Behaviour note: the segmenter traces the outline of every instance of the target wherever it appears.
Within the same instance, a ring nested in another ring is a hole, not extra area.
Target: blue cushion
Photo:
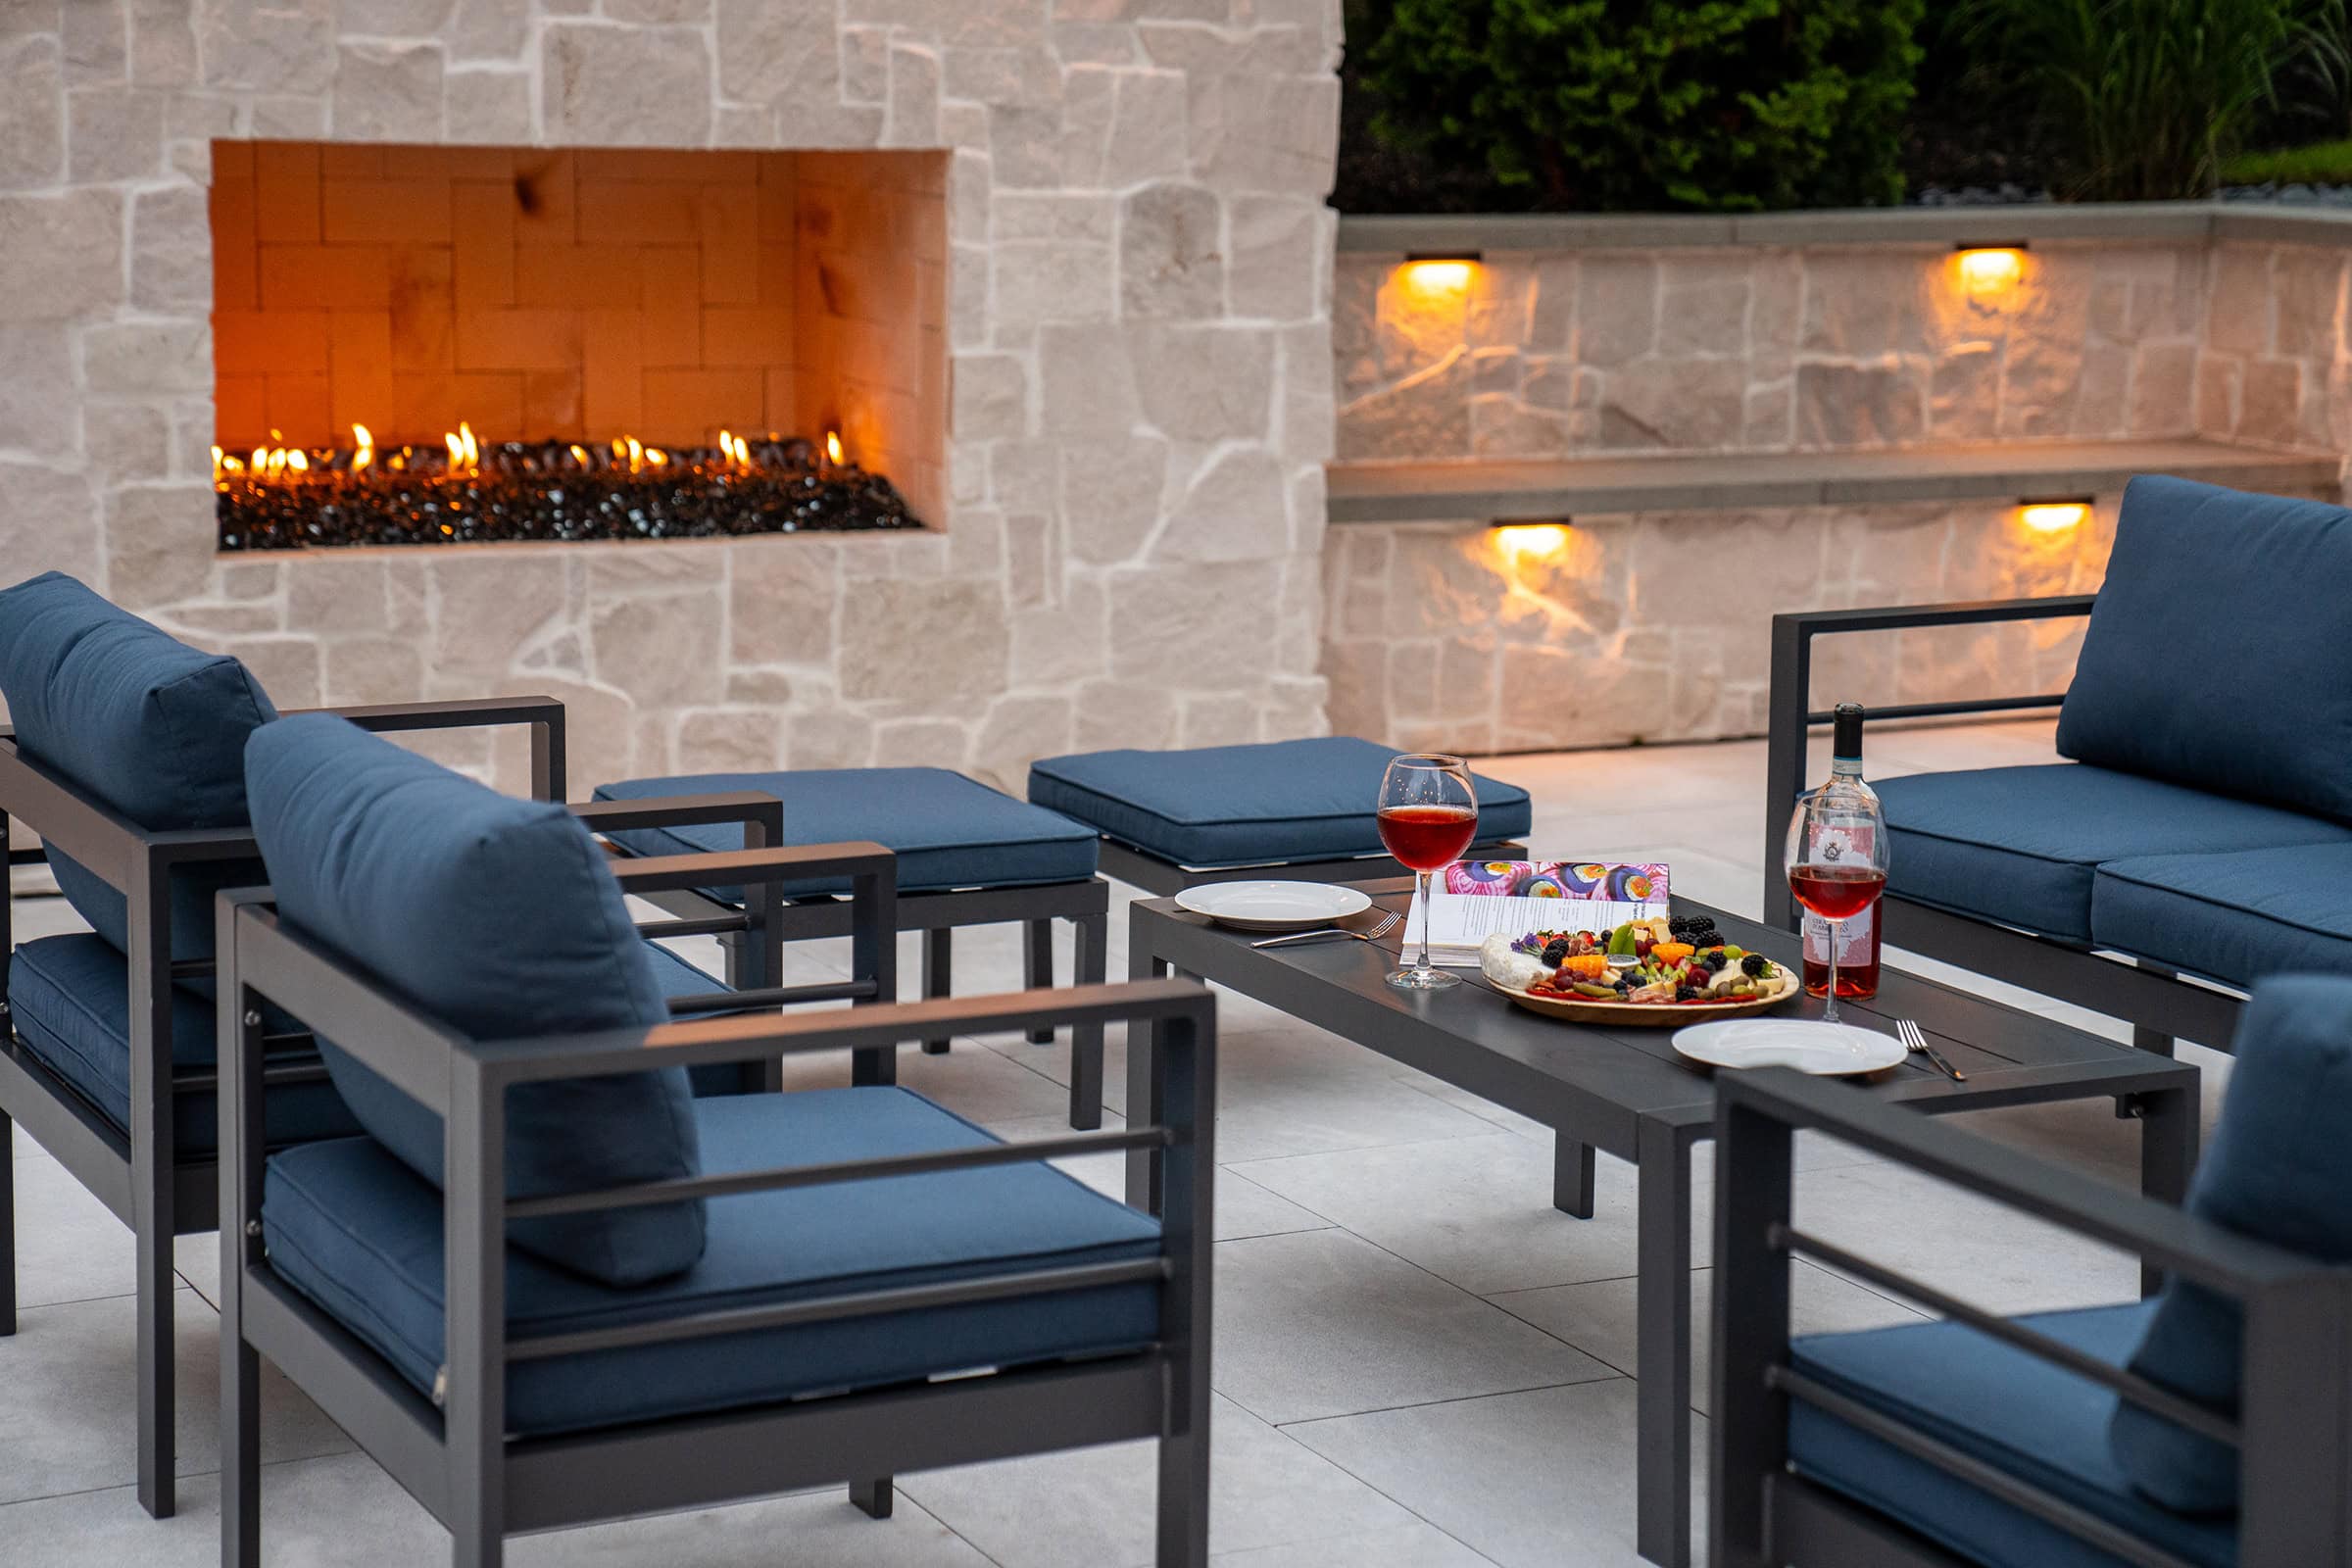
[[[12,1020],[27,1051],[80,1092],[113,1125],[126,1132],[130,1125],[130,1032],[127,964],[122,955],[101,936],[79,933],[40,938],[17,947],[9,967],[7,989]],[[275,1087],[269,1094],[267,1126],[272,1145],[350,1135],[360,1129],[331,1084],[318,1082]],[[175,986],[172,996],[172,1059],[176,1069],[207,1071],[216,1065],[217,1015],[214,1002]],[[180,1155],[210,1155],[218,1145],[216,1096],[206,1090],[181,1092],[174,1098],[174,1143]],[[291,1019],[280,1019],[271,1027],[298,1028]]]
[[[2226,1568],[2236,1559],[2235,1532],[2228,1522],[2187,1518],[2158,1506],[2133,1492],[2110,1451],[2106,1426],[2118,1400],[2110,1392],[1962,1325],[1942,1321],[1857,1333],[1808,1337],[1792,1344],[1792,1365],[1838,1393],[2195,1563]],[[1798,1472],[1925,1536],[1969,1562],[1994,1568],[2114,1568],[2122,1561],[1800,1400],[1791,1400],[1788,1427],[1789,1455]],[[2121,1364],[2153,1310],[2147,1302],[2024,1317],[2017,1321],[2112,1364]]]
[[[2056,732],[2061,756],[2339,818],[2352,818],[2352,512],[2327,503],[2249,494],[2170,477],[2133,477],[2126,490],[2113,548]]]
[[[782,802],[785,843],[800,846],[870,840],[895,852],[897,886],[901,892],[1084,881],[1097,870],[1097,837],[1090,829],[946,769],[904,767],[710,774],[634,780],[596,787],[595,799],[628,801],[739,791],[768,794]],[[622,831],[610,837],[638,856],[663,856],[743,849],[743,829],[736,823]],[[784,891],[794,896],[848,892],[846,878],[788,884]],[[741,888],[725,887],[704,890],[724,903],[742,903]]]
[[[2352,978],[2294,976],[2268,982],[2256,991],[2236,1032],[2234,1067],[2214,1137],[2195,1173],[2185,1206],[2198,1217],[2329,1264],[2352,1262],[2352,1210],[2344,1200],[2352,1185]],[[2151,1381],[2234,1415],[2239,1403],[2243,1320],[2235,1303],[2183,1281],[2164,1290],[2130,1365]],[[2227,1512],[2237,1505],[2239,1471],[2236,1452],[2133,1407],[2124,1406],[2113,1415],[2114,1454],[2139,1490],[2171,1508]]]
[[[2092,929],[2099,944],[2245,988],[2266,975],[2307,969],[2352,974],[2352,845],[2330,844],[2220,854],[2149,856],[2113,860],[2099,868],[2093,895]]]
[[[194,650],[106,601],[70,576],[52,571],[0,592],[0,687],[23,751],[124,817],[153,832],[237,826],[247,822],[242,758],[247,735],[277,715],[267,695],[238,661]],[[174,958],[210,958],[215,951],[211,897],[221,887],[253,884],[255,866],[249,861],[192,868],[172,879],[172,948]],[[62,890],[85,921],[122,951],[128,948],[125,896],[88,869],[51,848],[47,857]]]
[[[1053,758],[1033,763],[1027,788],[1031,800],[1088,823],[1104,835],[1183,867],[1212,867],[1385,855],[1375,821],[1379,786],[1397,750],[1353,737],[1335,736],[1272,743],[1160,752],[1118,750]],[[1479,842],[1489,844],[1523,837],[1531,829],[1532,806],[1526,790],[1474,774],[1480,812]]]
[[[283,916],[411,1004],[466,1036],[486,1041],[644,1027],[668,1021],[662,992],[600,848],[564,806],[508,798],[331,715],[311,713],[265,725],[248,742],[247,764],[255,829]],[[699,1171],[687,1075],[670,1066],[657,1071],[518,1086],[508,1093],[507,1178],[510,1197],[534,1196],[693,1176]],[[687,1268],[702,1251],[704,1208],[694,1200],[527,1221],[514,1228],[515,1243],[607,1283],[635,1284]],[[321,1044],[333,1079],[362,1125],[421,1176],[438,1184],[444,1152],[441,1119],[330,1044]]]
[[[2320,844],[2352,845],[2352,832],[2340,824],[2105,768],[2060,763],[1912,775],[1876,782],[1890,830],[1889,891],[1905,897],[2081,944],[2092,940],[2092,878],[2098,863],[2127,857]]]
[[[1155,1256],[1157,1224],[1042,1162],[712,1199],[707,1250],[691,1271],[658,1285],[622,1291],[599,1287],[511,1251],[507,1279],[509,1329],[515,1335],[644,1322],[710,1307],[756,1307],[818,1296]],[[1157,1289],[1144,1283],[840,1321],[510,1365],[507,1415],[512,1431],[538,1434],[647,1420],[999,1365],[1137,1349],[1157,1332]],[[443,1214],[439,1196],[364,1139],[306,1146],[270,1161],[263,1226],[272,1267],[383,1355],[421,1392],[444,1359]],[[998,1140],[906,1090],[870,1087],[696,1101],[706,1168],[715,1173],[970,1147]]]

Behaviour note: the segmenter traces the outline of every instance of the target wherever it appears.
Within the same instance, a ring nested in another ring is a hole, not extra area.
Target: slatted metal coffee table
[[[1155,899],[1130,906],[1131,971],[1139,978],[1177,972],[1226,987],[1554,1129],[1554,1204],[1568,1216],[1591,1217],[1595,1150],[1636,1164],[1639,1178],[1638,1261],[1639,1550],[1650,1561],[1678,1568],[1690,1561],[1691,1149],[1713,1130],[1713,1082],[1671,1050],[1671,1029],[1614,1029],[1564,1024],[1530,1014],[1466,969],[1463,985],[1430,995],[1398,992],[1382,979],[1398,962],[1396,932],[1375,943],[1341,939],[1258,950],[1251,940]],[[1968,1081],[1955,1084],[1917,1057],[1862,1084],[1864,1092],[1934,1113],[2111,1097],[2120,1114],[2140,1120],[2142,1191],[2177,1201],[2197,1157],[2197,1069],[1889,967],[1875,999],[1840,1002],[1841,1010],[1890,1031],[1893,1018],[1913,1018]],[[1798,956],[1794,936],[1681,899],[1677,913],[1713,915],[1725,940],[1791,964]],[[1128,1056],[1128,1115],[1152,1119],[1150,1040],[1131,1030]],[[1156,1155],[1143,1151],[1129,1155],[1128,1200],[1157,1208]],[[1405,908],[1412,883],[1402,879],[1361,884],[1379,910]],[[1816,1015],[1821,1004],[1803,997],[1782,1014]]]

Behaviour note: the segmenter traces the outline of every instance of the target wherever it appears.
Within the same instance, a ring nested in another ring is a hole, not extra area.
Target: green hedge
[[[1590,210],[1752,210],[1890,203],[1901,198],[1901,136],[1920,52],[1913,39],[1926,0],[1363,0],[1351,9],[1350,49],[1366,49],[1362,80],[1381,100],[1374,130],[1385,139],[1440,159],[1482,163],[1497,182],[1524,191],[1534,205]]]

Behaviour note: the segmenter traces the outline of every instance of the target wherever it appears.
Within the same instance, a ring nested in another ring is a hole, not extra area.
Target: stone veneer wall
[[[180,632],[248,659],[283,706],[543,690],[573,703],[575,778],[724,766],[919,760],[1014,781],[1028,758],[1075,746],[1158,745],[1308,734],[1324,724],[1318,614],[1324,463],[1333,448],[1329,319],[1338,0],[23,0],[0,9],[0,581],[62,567]],[[939,535],[617,547],[476,547],[415,555],[342,553],[274,561],[215,557],[208,454],[214,427],[206,194],[213,138],[561,146],[949,149],[951,423],[946,528]],[[506,753],[467,740],[443,754],[516,781]]]
[[[1333,530],[1326,560],[1333,728],[1384,736],[1396,745],[1472,754],[1761,734],[1765,730],[1770,618],[1776,612],[1913,601],[2021,597],[2095,590],[2112,541],[2114,498],[2104,500],[2082,526],[2048,535],[2024,527],[2013,507],[1972,502],[1581,515],[1558,550],[1515,558],[1493,531],[1450,523],[1348,526]],[[1816,645],[1814,690],[1820,701],[1905,702],[2063,690],[2074,664],[2080,621],[1827,639]]]
[[[2174,436],[2191,433],[2206,297],[2206,243],[2199,242],[2036,244],[2016,285],[1982,294],[1963,287],[1949,244],[1693,245],[1670,248],[1490,252],[1462,289],[1421,287],[1394,254],[1345,253],[1338,260],[1334,327],[1342,460],[1537,458],[1675,451],[1863,449],[1926,441]]]
[[[1673,454],[1839,452],[1989,441],[2205,438],[2334,455],[2352,445],[2352,225],[2294,222],[2311,239],[2207,230],[2207,208],[2127,210],[2114,226],[2148,233],[2034,240],[2016,285],[1974,294],[1961,281],[1949,238],[1864,243],[1858,230],[1933,220],[1933,215],[1822,215],[1823,242],[1612,243],[1546,250],[1490,248],[1461,290],[1417,286],[1397,250],[1344,251],[1338,261],[1334,322],[1341,458],[1354,462],[1656,456],[1670,478]],[[1772,612],[1779,610],[2089,591],[2102,579],[2118,496],[2107,495],[2084,527],[2037,535],[2007,503],[1966,502],[1580,516],[1557,554],[1512,557],[1494,535],[1461,523],[1350,525],[1335,530],[1326,555],[1326,659],[1332,725],[1408,745],[1482,752],[1761,734]],[[1814,700],[1919,701],[2064,688],[2079,640],[2079,623],[1829,640],[1817,650]]]
[[[2212,437],[2338,453],[2352,452],[2352,312],[2347,309],[2347,280],[2352,277],[2352,252],[2339,245],[2224,240],[2213,248],[2203,355],[2200,360],[2196,429]]]

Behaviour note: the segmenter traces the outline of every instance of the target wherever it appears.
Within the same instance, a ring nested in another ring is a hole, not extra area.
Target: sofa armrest
[[[592,832],[603,834],[641,829],[737,822],[765,829],[764,842],[747,836],[746,848],[772,846],[781,843],[782,805],[775,797],[755,791],[731,791],[689,796],[682,795],[634,800],[593,800],[571,803],[569,808]]]
[[[562,802],[565,793],[565,710],[561,700],[541,695],[402,704],[355,706],[326,710],[370,732],[383,733],[528,725],[531,732],[532,799]]]
[[[1793,930],[1798,910],[1783,879],[1769,869],[1781,864],[1788,817],[1806,785],[1807,741],[1811,726],[1829,721],[1831,714],[1810,710],[1811,643],[1818,636],[2087,616],[2094,605],[2094,594],[1786,612],[1773,618],[1768,710],[1764,920],[1768,925]],[[1881,718],[1930,717],[2030,710],[2058,706],[2063,693],[1893,706],[1873,710]]]

